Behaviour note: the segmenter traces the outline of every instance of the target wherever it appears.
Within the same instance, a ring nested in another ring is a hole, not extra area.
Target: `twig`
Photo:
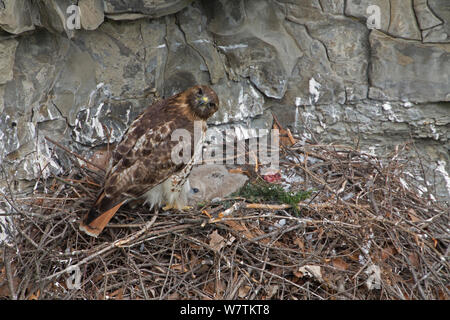
[[[115,241],[109,245],[85,258],[76,264],[68,267],[61,271],[55,273],[49,276],[44,278],[43,280],[51,280],[58,277],[63,274],[83,265],[90,261],[96,257],[112,249],[123,246],[129,243],[137,238],[146,232],[153,224],[157,218],[157,214],[155,214],[152,219],[148,222],[146,224],[142,229],[130,235],[123,239],[120,239]]]
[[[17,296],[14,285],[14,280],[12,272],[11,263],[10,257],[8,253],[9,249],[6,245],[4,245],[3,252],[3,259],[5,266],[6,273],[8,282],[8,286],[10,291],[12,301],[13,300],[17,300]]]
[[[255,209],[272,210],[276,211],[277,210],[282,210],[291,208],[293,206],[286,204],[265,204],[255,203],[245,204],[245,208],[250,209]]]
[[[106,172],[105,169],[90,161],[72,151],[67,148],[63,146],[57,142],[46,136],[45,139],[62,149],[68,153],[85,162],[100,170],[104,173]]]

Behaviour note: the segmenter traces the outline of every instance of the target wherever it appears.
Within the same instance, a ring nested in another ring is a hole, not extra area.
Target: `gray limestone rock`
[[[429,29],[424,30],[423,33],[424,42],[439,43],[450,43],[450,2],[446,0],[428,0],[428,5],[429,9],[438,19],[442,21],[442,24]]]
[[[275,3],[263,1],[248,0],[250,1],[237,1],[229,5],[223,1],[206,4],[206,13],[208,17],[208,28],[215,36],[217,46],[226,59],[229,69],[227,70],[230,78],[238,81],[238,76],[247,78],[267,97],[280,99],[284,96],[288,78],[296,62],[296,58],[301,54],[292,38],[286,31],[283,26],[285,15],[283,7]]]
[[[427,102],[450,101],[450,84],[449,80],[450,68],[450,45],[446,44],[433,45],[427,44],[422,44],[421,42],[404,40],[393,38],[377,31],[373,31],[370,36],[371,52],[370,85],[369,97],[378,100],[396,100],[416,102]]]
[[[14,38],[9,40],[5,40],[0,43],[0,85],[12,80],[13,76],[13,70],[16,50],[18,43]]]
[[[247,26],[246,21],[245,0],[239,0],[232,1],[222,0],[213,1],[205,0],[201,2],[205,9],[208,20],[208,30],[217,35],[225,36],[239,33]]]
[[[10,33],[17,34],[27,31],[35,29],[32,18],[31,13],[31,4],[30,0],[2,0],[0,3],[0,27],[4,30]]]
[[[313,5],[307,8],[310,14],[305,13],[302,6],[297,6],[290,3],[287,6],[287,20],[293,23],[285,23],[287,29],[296,40],[304,55],[299,58],[297,66],[301,67],[300,72],[294,70],[290,80],[285,102],[300,104],[320,104],[337,102],[342,103],[347,100],[354,101],[363,99],[367,97],[368,84],[367,79],[368,55],[369,50],[367,41],[368,29],[361,23],[340,17],[331,17],[322,13],[320,9]]]
[[[220,103],[220,109],[207,121],[211,124],[217,125],[227,123],[234,123],[240,121],[248,121],[252,118],[261,115],[264,110],[264,97],[247,79],[239,82],[223,80],[212,87],[218,95]]]
[[[168,43],[168,49],[167,60],[165,66],[164,83],[165,83],[163,96],[168,97],[185,90],[190,87],[199,83],[204,84],[209,83],[209,75],[208,68],[203,58],[200,53],[186,42],[186,38],[184,32],[177,23],[175,17],[169,17],[166,19],[167,27],[167,32],[166,37],[171,39],[172,41]],[[184,61],[182,67],[180,67],[180,61]]]
[[[80,9],[80,20],[82,28],[86,30],[94,30],[98,28],[100,24],[102,24],[104,20],[104,9],[103,0],[81,0],[77,3]]]
[[[237,36],[223,37],[220,38],[220,47],[226,55],[229,63],[234,73],[239,75],[244,78],[248,77],[253,84],[268,97],[280,99],[284,96],[287,83],[287,77],[286,72],[277,54],[276,48],[264,41],[254,37],[248,37],[244,35]]]
[[[351,100],[358,100],[366,98],[368,83],[367,74],[369,54],[369,45],[366,40],[369,33],[366,27],[362,24],[358,22],[338,17],[339,18],[330,18],[326,21],[320,21],[316,23],[309,23],[308,28],[309,32],[312,37],[322,42],[326,49],[327,57],[334,71],[342,80],[346,88],[346,92],[352,92],[352,96],[347,97]]]
[[[390,23],[388,33],[393,36],[408,39],[421,40],[421,33],[419,29],[414,11],[413,4],[413,0],[390,0],[391,15],[390,19]]]
[[[331,62],[328,60],[327,49],[321,41],[312,38],[305,27],[294,23],[286,22],[285,27],[296,40],[303,53],[302,57],[298,58],[297,63],[289,80],[286,94],[283,100],[284,103],[289,103],[293,105],[300,105],[323,104],[338,102],[345,103],[345,88],[342,80],[333,69]]]
[[[379,26],[374,27],[379,30],[388,33],[393,36],[408,39],[421,40],[421,34],[414,11],[416,7],[421,9],[420,11],[423,22],[428,21],[430,17],[425,10],[425,6],[415,2],[413,7],[413,0],[347,0],[345,11],[346,15],[357,17],[367,23],[369,17],[373,17],[379,18]],[[379,13],[378,17],[376,15]]]
[[[41,0],[33,3],[37,9],[38,14],[35,15],[35,19],[34,24],[37,26],[43,27],[52,32],[57,33],[65,33],[69,39],[73,37],[77,28],[76,24],[72,25],[72,22],[77,22],[71,18],[75,14],[77,14],[74,9],[72,12],[69,7],[77,4],[77,0]]]
[[[432,11],[429,7],[428,4],[428,0],[414,0],[414,9],[420,29],[422,30],[426,30],[437,26],[442,24],[443,23]]]
[[[195,2],[194,4],[181,11],[177,16],[179,20],[180,27],[185,36],[186,44],[199,53],[207,67],[210,77],[211,84],[216,84],[218,81],[226,76],[225,68],[223,60],[214,45],[214,40],[212,34],[207,31],[207,18],[203,8]]]
[[[172,14],[177,12],[184,8],[192,2],[192,0],[135,0],[131,1],[115,0],[104,0],[105,9],[105,13],[110,16],[118,14],[127,13],[140,13],[151,18],[156,18]]]
[[[66,58],[65,63],[60,72],[51,91],[52,96],[51,101],[58,109],[72,127],[75,123],[75,118],[78,111],[84,107],[88,102],[91,93],[97,85],[95,76],[92,72],[95,68],[94,61],[87,52],[81,51],[78,47],[71,45],[68,51]]]
[[[344,15],[345,4],[345,0],[320,0],[321,7],[322,7],[324,12],[336,15]]]

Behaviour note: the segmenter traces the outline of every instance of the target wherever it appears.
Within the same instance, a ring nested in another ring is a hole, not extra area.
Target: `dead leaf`
[[[296,244],[303,252],[305,249],[305,248],[303,240],[301,238],[297,238],[294,240],[294,244]]]
[[[447,295],[442,289],[438,289],[438,292],[439,300],[448,300],[448,296]]]
[[[321,272],[321,268],[320,266],[312,265],[306,265],[299,268],[298,271],[299,272],[305,276],[313,277],[317,279],[319,282],[323,282],[323,280]]]
[[[222,298],[223,296],[224,291],[225,293],[226,287],[225,282],[222,280],[215,282],[216,286],[215,287],[215,298]]]
[[[116,300],[123,300],[123,298],[124,288],[120,288],[116,290],[110,294],[109,295],[110,298]]]
[[[170,269],[181,272],[187,272],[189,271],[187,267],[185,265],[181,264],[172,264],[170,267]]]
[[[319,232],[317,237],[319,238],[317,239],[321,239],[324,232],[324,229],[320,227],[318,228],[318,232]]]
[[[29,300],[38,300],[40,295],[40,291],[39,288],[36,292],[30,295]]]
[[[337,258],[332,260],[332,265],[337,269],[342,271],[346,271],[348,269],[348,265],[344,260],[340,258]]]
[[[381,251],[381,257],[382,261],[384,261],[390,257],[394,256],[397,252],[397,251],[394,246],[390,246],[386,248],[383,248]]]
[[[226,245],[228,245],[228,246],[232,244],[236,239],[235,237],[231,235],[227,241]]]
[[[419,258],[418,254],[413,252],[409,254],[409,259],[412,265],[417,269],[419,268],[420,264]]]
[[[417,222],[422,221],[415,213],[415,211],[411,208],[408,209],[408,214],[412,222]]]
[[[239,222],[231,220],[228,220],[224,222],[234,230],[247,236],[250,234],[251,236],[251,234],[246,226]]]
[[[357,252],[352,253],[354,254],[347,255],[348,258],[354,262],[358,262],[359,260],[359,253]]]
[[[238,291],[238,296],[241,298],[245,298],[248,294],[250,291],[251,287],[246,285],[242,286],[241,286]]]
[[[300,278],[304,277],[304,274],[300,271],[297,270],[293,272],[293,273],[295,277]]]
[[[221,236],[219,235],[217,230],[213,230],[215,231],[210,235],[210,240],[209,245],[216,251],[220,251],[225,245],[225,239]]]
[[[173,257],[174,257],[179,260],[183,260],[182,259],[181,255],[177,254],[178,253],[173,253]]]
[[[0,297],[3,298],[10,298],[11,294],[6,274],[6,270],[4,266],[0,271],[0,283],[2,283],[2,285],[0,285]],[[19,285],[20,281],[19,277],[14,276],[16,277],[13,277],[13,284],[14,290],[18,290],[17,289]]]
[[[179,300],[180,298],[180,296],[178,292],[175,292],[171,294],[166,298],[169,300]]]
[[[277,118],[274,113],[272,113],[274,121],[273,125],[273,129],[275,129],[279,131],[280,143],[286,146],[291,146],[297,142],[293,137],[292,134],[289,129],[286,130],[279,122]]]
[[[275,296],[279,289],[279,286],[277,285],[270,285],[266,290],[268,293],[266,297],[265,297],[267,300],[273,298],[271,297]]]

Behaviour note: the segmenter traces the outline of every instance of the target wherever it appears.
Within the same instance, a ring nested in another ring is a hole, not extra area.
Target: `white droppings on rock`
[[[403,103],[403,107],[408,108],[413,107],[413,104],[411,102],[407,101]]]
[[[223,46],[219,46],[217,47],[225,51],[233,50],[238,49],[246,48],[249,46],[246,44],[237,44],[233,45]]]
[[[388,102],[384,102],[382,106],[384,112],[387,116],[388,120],[394,122],[403,122],[402,120],[398,118],[398,117],[394,112],[392,109],[392,105]]]
[[[438,163],[437,170],[437,171],[441,173],[445,181],[446,187],[447,187],[447,191],[450,197],[450,177],[449,173],[446,169],[446,165],[447,165],[446,161],[442,160],[438,160],[437,163]]]
[[[320,92],[319,89],[321,88],[321,84],[319,83],[312,77],[309,82],[310,100],[310,104],[314,104],[318,102],[320,96]]]
[[[438,139],[439,141],[440,136],[436,129],[435,125],[432,123],[429,124],[433,139],[437,141]]]
[[[298,132],[299,120],[299,108],[300,107],[296,106],[295,116],[294,127],[294,133],[297,133]]]
[[[192,43],[197,43],[195,44],[199,43],[203,43],[201,44],[206,43],[211,43],[211,41],[207,39],[199,39],[192,41]]]
[[[382,106],[382,107],[384,111],[388,111],[392,110],[392,107],[390,103],[389,102],[385,102]]]

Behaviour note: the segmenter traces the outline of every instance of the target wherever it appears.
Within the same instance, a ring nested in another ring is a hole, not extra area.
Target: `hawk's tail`
[[[116,203],[117,200],[108,197],[102,190],[96,201],[89,211],[85,216],[81,222],[79,228],[87,234],[96,238],[102,231],[120,207],[124,204],[125,200],[118,203]]]

